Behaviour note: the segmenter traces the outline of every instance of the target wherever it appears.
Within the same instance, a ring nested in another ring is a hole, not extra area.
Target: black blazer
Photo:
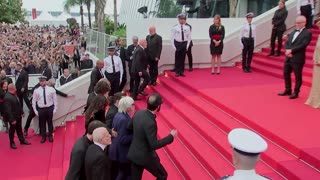
[[[167,137],[159,140],[157,138],[157,124],[155,119],[155,115],[148,110],[140,110],[135,113],[132,121],[129,122],[128,126],[128,130],[133,130],[133,138],[128,154],[128,159],[135,163],[139,165],[145,165],[149,162],[155,161],[159,161],[159,158],[156,152],[156,150],[165,146],[173,142],[173,137],[170,133]]]
[[[118,107],[114,105],[111,105],[106,115],[106,126],[108,129],[112,129],[112,125],[114,116],[118,113]]]
[[[291,58],[287,57],[286,58],[287,63],[289,60],[291,63],[295,63],[304,64],[305,62],[305,52],[307,47],[311,40],[312,36],[311,32],[305,28],[304,28],[301,33],[297,36],[295,40],[292,42],[293,37],[295,33],[295,31],[294,30],[291,34],[290,32],[289,38],[286,42],[285,47],[285,49],[290,49],[292,50],[292,54],[293,56]]]
[[[95,92],[91,92],[88,96],[87,100],[86,105],[84,108],[84,112],[86,112],[86,111],[89,107],[92,101],[97,94]]]
[[[285,21],[287,17],[288,13],[287,9],[286,8],[285,6],[284,8],[276,10],[276,11],[272,19],[272,23],[276,29],[276,30],[280,31],[284,31],[286,30],[286,26]]]
[[[70,76],[66,78],[63,76],[60,77],[60,84],[61,86],[73,80],[73,78],[71,76],[70,74]]]
[[[42,68],[41,75],[42,75],[47,77],[46,81],[50,80],[52,77],[52,73],[51,69],[47,68],[43,69]]]
[[[87,180],[111,180],[111,162],[104,151],[98,146],[94,144],[93,144],[91,145],[90,145],[86,153],[85,160],[85,169]]]
[[[20,93],[22,88],[24,88],[26,93],[28,89],[28,82],[29,78],[28,73],[24,70],[22,69],[20,72],[20,74],[16,80],[15,85],[16,85],[17,93]]]
[[[134,75],[138,73],[139,72],[143,72],[141,71],[146,70],[148,63],[147,55],[145,51],[142,47],[138,46],[135,51],[133,55],[133,59],[131,73]]]
[[[22,108],[21,108],[19,100],[18,102],[18,97],[8,92],[4,97],[4,106],[5,110],[4,111],[4,115],[5,119],[9,122],[18,121],[16,120],[21,120],[23,112]]]
[[[162,37],[160,35],[156,34],[152,36],[148,35],[146,38],[147,42],[147,46],[146,51],[150,59],[154,61],[156,57],[160,59],[160,57],[162,49]]]
[[[132,62],[133,58],[133,55],[135,50],[137,46],[136,47],[132,44],[130,45],[129,45],[126,51],[126,55],[127,59],[125,59],[129,62]]]
[[[96,67],[92,70],[90,78],[90,83],[88,91],[88,95],[89,94],[94,91],[94,88],[97,82],[102,78],[103,78],[103,76],[100,72],[98,68],[99,67]]]
[[[69,168],[67,174],[65,178],[65,180],[86,180],[85,167],[85,162],[86,152],[88,148],[92,143],[87,137],[88,136],[84,135],[77,140],[74,145],[71,153],[70,162]]]

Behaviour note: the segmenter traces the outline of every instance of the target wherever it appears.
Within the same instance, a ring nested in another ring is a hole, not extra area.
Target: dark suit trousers
[[[43,108],[38,108],[39,118],[40,133],[42,137],[46,137],[46,126],[48,123],[48,128],[49,136],[52,136],[53,130],[53,122],[52,122],[54,106],[49,106],[51,107]]]
[[[109,81],[111,86],[111,91],[110,89],[109,95],[112,96],[116,93],[120,91],[119,89],[120,87],[120,72],[115,72],[117,73],[105,73],[106,77]]]
[[[175,69],[174,67],[176,74],[178,74],[184,73],[184,64],[187,51],[187,41],[183,42],[179,42],[175,41],[174,43],[176,48],[175,55]]]
[[[142,178],[143,170],[145,169],[149,172],[154,176],[155,176],[157,180],[166,180],[168,175],[167,171],[165,169],[160,162],[160,160],[157,160],[150,162],[144,166],[139,165],[132,163],[131,167],[131,171],[132,175],[131,178],[133,180],[141,180]]]
[[[304,64],[300,63],[292,63],[288,60],[287,59],[284,65],[284,70],[285,86],[286,90],[291,91],[291,72],[293,71],[295,75],[296,82],[295,83],[294,93],[298,93],[297,94],[300,92],[300,88],[302,84],[302,72]]]
[[[253,54],[254,46],[254,39],[252,38],[242,38],[243,47],[242,54],[242,68],[245,69],[250,69],[251,67],[251,63]]]
[[[28,130],[30,126],[32,119],[36,116],[34,111],[33,108],[30,108],[29,115],[28,115],[24,129],[24,130]]]
[[[128,66],[129,66],[129,70],[130,74],[129,72],[130,76],[130,87],[129,91],[132,93],[133,92],[134,82],[135,79],[134,74],[133,76],[131,72],[132,68],[132,61],[129,61]]]
[[[156,82],[158,75],[158,61],[157,61],[154,59],[149,58],[149,67],[150,65],[149,70],[150,75],[151,83]]]
[[[119,163],[119,170],[118,175],[116,179],[117,180],[127,180],[131,179],[131,163]]]
[[[313,16],[312,15],[312,8],[310,4],[309,5],[301,6],[300,9],[301,15],[305,16],[307,20],[306,28],[309,29],[312,27]]]
[[[271,40],[271,53],[274,53],[275,51],[275,42],[277,38],[278,43],[277,52],[277,53],[281,54],[280,53],[282,46],[282,39],[284,31],[280,31],[276,29],[272,29]]]
[[[15,125],[11,123],[13,122],[9,122],[10,126],[9,131],[9,137],[10,143],[13,143],[14,141],[14,134],[16,130],[18,137],[20,141],[20,142],[24,141],[24,139],[22,129],[22,120],[20,116],[20,118],[16,120],[16,124]]]
[[[191,68],[193,67],[193,60],[192,51],[192,47],[193,46],[189,45],[187,53],[189,68]]]
[[[19,92],[21,93],[17,93],[20,103],[22,110],[23,108],[23,100],[24,100],[29,110],[30,110],[31,106],[30,105],[30,101],[27,94],[27,89],[25,89],[25,91],[23,93]]]
[[[122,91],[124,88],[127,82],[127,73],[125,69],[124,70],[121,82],[119,89],[119,91]]]
[[[131,96],[135,98],[138,94],[139,92],[143,91],[148,84],[150,80],[149,74],[148,74],[146,70],[143,70],[142,72],[142,76],[140,77],[138,73],[135,76],[133,91],[133,96]],[[142,84],[140,85],[141,78],[143,78],[144,79]]]

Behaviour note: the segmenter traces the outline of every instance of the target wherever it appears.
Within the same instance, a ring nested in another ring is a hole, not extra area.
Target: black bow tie
[[[295,32],[300,32],[300,29],[296,29]]]

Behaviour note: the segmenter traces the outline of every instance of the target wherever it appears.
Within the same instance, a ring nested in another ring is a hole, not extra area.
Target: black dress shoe
[[[189,67],[189,72],[192,72],[193,70],[192,66],[190,69]]]
[[[243,72],[248,73],[248,70],[247,69],[243,69]]]
[[[180,73],[180,76],[185,77],[185,74],[184,73]]]
[[[147,92],[141,91],[138,93],[144,96],[147,96],[149,94],[145,93]]]
[[[274,55],[275,57],[279,57],[280,55],[279,51],[278,53],[277,51]]]
[[[41,144],[45,142],[46,141],[46,137],[42,137],[40,142]]]
[[[157,82],[154,82],[150,85],[155,86],[157,85]]]
[[[54,140],[52,136],[49,136],[48,138],[49,142],[53,142]]]
[[[250,68],[247,68],[247,72],[250,72],[248,73],[252,72]]]
[[[292,93],[292,92],[288,90],[286,90],[277,94],[280,96],[284,96],[293,94]]]
[[[22,145],[31,145],[31,143],[26,140],[24,140],[19,143]]]
[[[10,143],[10,148],[13,149],[17,149],[16,145],[14,144],[16,143]]]
[[[24,130],[24,134],[23,132],[24,137],[27,137],[28,135],[28,130]]]
[[[274,54],[274,52],[271,52],[267,55],[269,56],[273,56]]]
[[[298,94],[297,93],[293,93],[293,94],[289,96],[289,99],[294,99],[298,98]]]
[[[176,72],[175,77],[179,77],[181,75],[177,73]]]

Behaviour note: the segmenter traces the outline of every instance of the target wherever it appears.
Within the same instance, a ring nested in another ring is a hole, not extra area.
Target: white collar
[[[234,176],[244,176],[256,174],[255,170],[254,169],[252,170],[235,170],[234,172]]]
[[[94,142],[94,144],[98,146],[104,151],[107,146],[97,142]]]

